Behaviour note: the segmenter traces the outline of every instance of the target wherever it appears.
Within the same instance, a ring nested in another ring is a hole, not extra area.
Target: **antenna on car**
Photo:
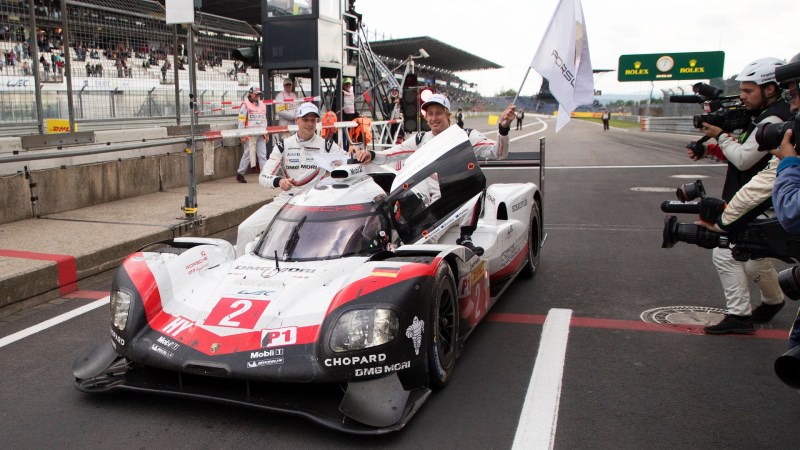
[[[279,264],[277,250],[274,251],[275,256],[276,270],[279,270]]]

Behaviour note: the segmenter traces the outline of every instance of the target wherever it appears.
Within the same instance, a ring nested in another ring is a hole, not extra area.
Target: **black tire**
[[[429,366],[429,375],[431,388],[443,388],[448,382],[454,369],[458,351],[458,304],[454,279],[452,272],[448,264],[443,262],[437,269],[432,292],[433,296],[431,305],[432,309],[430,317],[431,330],[428,334],[428,346],[427,350]]]
[[[541,216],[538,202],[534,202],[532,208],[529,229],[528,255],[526,262],[519,275],[524,278],[532,278],[535,274],[540,262],[541,241],[542,237]]]

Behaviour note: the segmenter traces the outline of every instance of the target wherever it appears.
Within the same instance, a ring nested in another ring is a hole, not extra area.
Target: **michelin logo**
[[[407,328],[406,332],[406,336],[411,339],[413,344],[416,355],[419,355],[419,350],[421,346],[422,338],[424,331],[424,321],[419,319],[415,316],[411,325]]]
[[[254,368],[268,366],[276,365],[280,365],[284,363],[284,358],[273,358],[261,360],[253,361],[247,361],[247,368]]]

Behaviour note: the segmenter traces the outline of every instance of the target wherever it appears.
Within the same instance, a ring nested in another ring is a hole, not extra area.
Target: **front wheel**
[[[432,330],[428,334],[428,349],[429,375],[431,387],[436,388],[442,388],[447,384],[454,368],[458,349],[458,307],[454,277],[448,264],[443,262],[437,269],[433,289],[433,293],[431,317]]]
[[[539,265],[541,245],[541,237],[542,233],[541,226],[541,216],[538,202],[534,201],[531,212],[531,217],[529,225],[528,253],[527,260],[520,274],[524,278],[529,278],[533,277]]]

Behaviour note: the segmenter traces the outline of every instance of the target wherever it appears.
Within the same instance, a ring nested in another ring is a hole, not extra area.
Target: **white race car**
[[[117,388],[226,402],[302,416],[328,427],[352,433],[371,434],[401,430],[434,389],[448,384],[463,342],[517,275],[532,276],[537,268],[542,240],[542,193],[534,183],[490,185],[485,193],[485,208],[472,241],[486,250],[482,257],[455,243],[459,233],[458,221],[467,211],[463,204],[482,193],[486,181],[464,132],[450,127],[410,157],[399,173],[365,173],[364,165],[342,165],[306,193],[293,198],[280,211],[262,238],[243,256],[236,259],[232,245],[224,240],[186,237],[150,245],[126,258],[119,269],[111,290],[110,340],[87,351],[73,365],[77,390],[99,392]]]

